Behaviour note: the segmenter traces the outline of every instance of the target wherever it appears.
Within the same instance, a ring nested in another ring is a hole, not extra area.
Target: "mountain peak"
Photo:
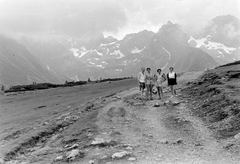
[[[167,25],[173,25],[173,24],[170,20],[169,22],[168,20]]]
[[[234,21],[240,21],[238,18],[232,15],[231,15],[227,14],[229,15],[224,15],[218,16],[212,19],[213,22],[216,23],[228,23]]]
[[[218,16],[212,19],[212,23],[208,25],[205,29],[203,34],[202,37],[203,38],[207,37],[209,34],[212,38],[211,39],[212,41],[222,43],[230,47],[239,47],[240,45],[240,20],[234,16],[230,15],[221,15],[223,16]]]

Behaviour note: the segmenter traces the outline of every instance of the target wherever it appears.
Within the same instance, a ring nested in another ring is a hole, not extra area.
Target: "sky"
[[[139,32],[145,29],[157,32],[159,28],[169,20],[175,23],[180,23],[188,32],[196,32],[206,26],[213,17],[230,14],[240,19],[240,0],[153,0],[0,0],[0,33],[22,35],[34,35],[69,36],[75,38],[82,38],[98,34],[101,32],[106,36],[111,35],[119,39],[123,38],[126,34]]]

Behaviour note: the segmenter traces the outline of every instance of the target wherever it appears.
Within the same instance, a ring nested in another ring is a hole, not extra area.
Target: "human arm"
[[[177,74],[175,73],[176,85],[177,83]]]
[[[162,78],[164,83],[166,80],[166,75],[163,73]]]
[[[141,76],[139,72],[137,78],[138,82],[140,82],[140,76]]]

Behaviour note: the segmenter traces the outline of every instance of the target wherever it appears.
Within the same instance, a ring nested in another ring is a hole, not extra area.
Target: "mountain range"
[[[151,31],[144,30],[140,32],[126,35],[122,40],[118,40],[110,36],[105,38],[100,32],[93,36],[88,36],[84,39],[64,37],[52,39],[39,39],[27,37],[23,37],[17,40],[10,39],[0,35],[1,45],[0,53],[1,57],[1,83],[6,85],[25,84],[35,81],[40,83],[41,81],[58,83],[67,80],[85,80],[89,78],[93,79],[121,77],[126,76],[136,76],[141,67],[150,67],[154,73],[159,67],[166,73],[169,67],[174,67],[176,72],[199,71],[209,68],[214,68],[220,64],[224,64],[240,59],[239,51],[240,43],[239,39],[240,21],[235,17],[227,15],[217,17],[211,20],[211,23],[199,33],[195,35],[191,35],[185,32],[179,24],[175,24],[170,21],[164,25],[155,33]],[[17,54],[21,60],[15,60],[12,54]],[[20,46],[22,51],[18,51]]]
[[[240,60],[240,54],[239,56],[240,48],[240,20],[235,17],[230,15],[225,15],[227,16],[219,16],[211,20],[210,24],[200,33],[194,36],[191,36],[189,40],[188,41],[191,46],[199,48],[206,52],[213,57],[215,61],[216,61],[220,64],[224,64],[238,60]]]

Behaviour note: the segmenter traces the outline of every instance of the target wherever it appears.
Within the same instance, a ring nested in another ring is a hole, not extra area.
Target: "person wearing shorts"
[[[167,74],[168,86],[169,86],[171,90],[171,94],[174,95],[176,95],[176,92],[174,88],[174,85],[177,85],[177,76],[175,72],[173,70],[175,69],[172,67],[169,68],[169,73]]]
[[[149,68],[147,68],[146,76],[145,81],[147,89],[146,96],[148,101],[149,99],[149,94],[150,96],[150,100],[153,100],[152,95],[153,81],[154,77],[152,73],[151,74],[151,69]]]
[[[157,79],[156,84],[157,90],[159,98],[160,99],[164,98],[163,97],[162,83],[166,80],[165,74],[163,74],[161,73],[161,69],[158,69],[156,75],[155,74],[156,78],[156,81]]]
[[[143,66],[141,69],[141,73],[140,71],[138,75],[139,88],[141,92],[141,98],[143,98],[143,96],[144,90],[146,86],[145,85],[145,69]]]

